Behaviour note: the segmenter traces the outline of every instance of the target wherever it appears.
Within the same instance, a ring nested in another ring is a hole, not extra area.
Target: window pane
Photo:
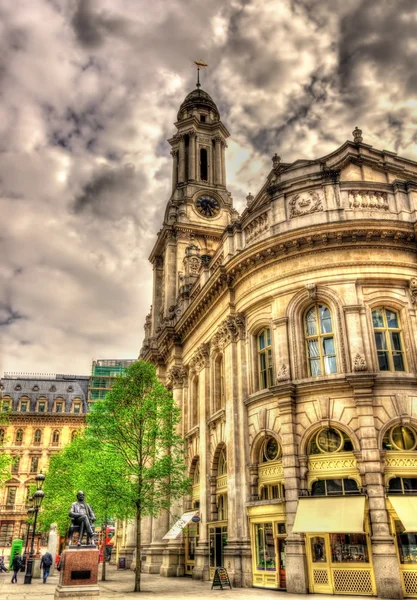
[[[265,348],[265,333],[263,330],[259,336],[259,349],[261,350]]]
[[[316,335],[317,333],[317,326],[316,319],[315,306],[308,311],[308,312],[306,316],[306,330],[307,336]]]
[[[378,352],[378,356],[379,370],[384,371],[388,371],[389,369],[388,357],[388,353],[386,352]]]
[[[325,357],[324,360],[325,374],[329,374],[336,373],[336,358],[335,356],[331,356],[329,357]]]
[[[360,490],[358,490],[358,486],[356,481],[352,479],[344,479],[343,482],[344,486],[344,490],[346,494],[352,493],[356,493]]]
[[[376,345],[377,350],[386,350],[387,348],[386,340],[385,336],[385,332],[376,332],[378,331],[374,332]]]
[[[405,533],[397,536],[398,545],[400,557],[400,562],[403,564],[417,564],[417,533]]]
[[[368,563],[369,561],[366,540],[366,536],[362,534],[330,534],[331,552],[332,562],[338,563],[345,562],[351,563],[353,562]]]
[[[408,427],[404,426],[398,426],[393,429],[392,434],[392,439],[396,447],[402,450],[411,450],[415,444],[415,436],[413,430]]]
[[[402,349],[401,344],[400,333],[398,332],[390,332],[392,350],[395,351],[401,351]]]
[[[343,492],[342,480],[338,479],[331,479],[327,480],[327,494],[330,495],[341,495]]]
[[[404,365],[403,358],[402,354],[394,353],[393,354],[393,358],[394,370],[397,371],[403,371],[405,370]]]
[[[275,547],[274,543],[272,523],[265,523],[265,565],[267,571],[276,571],[275,551]]]
[[[255,527],[256,551],[256,566],[257,570],[266,570],[265,559],[265,545],[264,528],[264,524],[256,524]]]
[[[324,333],[328,333],[332,332],[332,328],[331,317],[330,312],[328,308],[320,305],[319,309],[321,326],[321,332]]]
[[[386,310],[386,315],[388,328],[397,328],[399,327],[398,323],[397,314],[389,310]]]
[[[402,493],[402,487],[401,478],[397,477],[392,479],[389,482],[389,492],[392,493]]]
[[[404,493],[412,493],[417,493],[417,478],[403,478],[403,481]]]
[[[322,374],[321,369],[320,360],[318,359],[310,359],[310,366],[311,376],[317,376]]]
[[[373,311],[372,310],[372,315],[373,327],[376,328],[380,328],[384,327],[383,317],[381,309],[377,309]]]
[[[271,341],[270,330],[268,327],[266,330],[267,344],[267,346],[270,346],[271,345]]]
[[[316,536],[316,537],[311,538],[311,546],[312,560],[314,563],[321,562],[326,562],[326,555],[325,542],[324,538]]]
[[[314,482],[312,486],[312,493],[311,491],[312,496],[325,496],[326,494],[325,480],[320,480],[315,482]]]
[[[333,355],[334,353],[334,342],[333,338],[324,338],[323,341],[323,353],[326,355]]]
[[[318,340],[309,340],[308,343],[308,353],[309,357],[319,357],[319,349]]]

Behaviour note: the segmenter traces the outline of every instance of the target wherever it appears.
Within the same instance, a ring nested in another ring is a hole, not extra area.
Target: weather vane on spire
[[[198,90],[201,86],[199,77],[200,69],[201,68],[209,67],[208,66],[208,64],[207,64],[203,61],[200,59],[201,60],[193,61],[194,63],[197,67],[197,81],[196,86]]]

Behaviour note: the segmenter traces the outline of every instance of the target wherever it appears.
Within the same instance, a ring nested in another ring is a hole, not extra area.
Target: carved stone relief
[[[222,349],[231,342],[235,342],[239,339],[244,339],[245,333],[245,318],[242,314],[238,313],[235,315],[229,316],[219,327],[217,331],[214,335],[211,341],[213,347],[220,349]]]
[[[265,213],[255,219],[244,229],[245,235],[246,243],[249,243],[258,237],[263,233],[268,230],[269,226],[268,215],[269,214]]]
[[[289,201],[289,218],[292,218],[325,210],[324,209],[322,195],[316,190],[305,192],[299,194],[295,194]]]
[[[167,381],[169,386],[176,387],[182,387],[187,379],[187,372],[186,368],[182,367],[174,366],[169,371],[167,377]]]
[[[197,349],[197,350],[191,359],[189,363],[189,368],[194,371],[197,372],[201,371],[204,367],[208,365],[210,353],[210,343],[202,343]]]
[[[290,374],[288,365],[284,364],[283,363],[280,369],[277,374],[277,382],[279,382],[286,381],[290,379]]]
[[[411,301],[414,305],[417,301],[417,278],[410,279],[409,288],[411,296]]]
[[[368,191],[356,190],[348,192],[349,204],[349,208],[353,209],[368,210],[389,210],[387,193],[376,191]]]
[[[367,364],[365,358],[362,354],[358,353],[357,353],[354,358],[353,363],[353,370],[354,372],[367,371],[368,369]]]

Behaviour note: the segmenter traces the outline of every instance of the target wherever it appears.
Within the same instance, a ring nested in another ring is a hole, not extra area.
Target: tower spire
[[[200,75],[200,68],[203,67],[203,68],[208,67],[208,64],[201,60],[197,60],[199,61],[194,61],[194,63],[197,67],[197,77],[196,88],[199,89],[201,87],[199,75]]]

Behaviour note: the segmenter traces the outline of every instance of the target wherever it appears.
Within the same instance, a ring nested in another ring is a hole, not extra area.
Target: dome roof
[[[182,114],[185,110],[191,110],[200,107],[212,110],[216,113],[218,117],[220,116],[216,105],[208,93],[201,89],[197,88],[188,94],[183,102],[180,107],[178,114],[178,118],[179,120]]]

